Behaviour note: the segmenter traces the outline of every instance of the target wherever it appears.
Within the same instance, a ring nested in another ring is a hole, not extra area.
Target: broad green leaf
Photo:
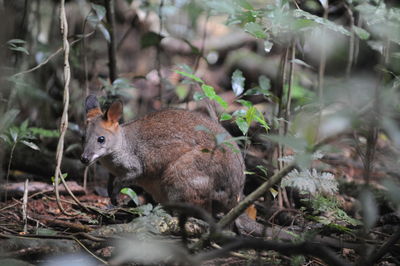
[[[10,47],[11,50],[26,53],[24,54],[29,55],[29,53],[27,49],[23,47]]]
[[[229,106],[228,105],[227,102],[222,99],[221,97],[216,94],[214,88],[211,86],[204,84],[200,87],[202,88],[204,93],[209,99],[214,100],[225,109]]]
[[[181,70],[182,68],[182,72],[187,73],[192,73],[194,72],[191,67],[185,64],[179,64],[177,65]]]
[[[359,38],[363,40],[365,40],[369,39],[370,35],[370,33],[364,29],[360,27],[354,26],[353,27],[354,31]]]
[[[267,177],[268,176],[268,172],[266,168],[262,165],[257,165],[256,168],[263,172],[264,176]]]
[[[265,40],[264,43],[264,51],[267,53],[269,53],[271,50],[273,46],[273,42],[272,42],[269,40]]]
[[[205,2],[208,7],[210,7],[211,10],[220,14],[225,14],[234,15],[236,10],[235,9],[234,4],[233,6],[231,0],[227,1],[223,0],[210,0]]]
[[[98,25],[97,23],[97,28],[99,29],[103,36],[109,44],[111,41],[111,39],[110,34],[108,30],[103,24],[99,23]]]
[[[112,84],[115,88],[122,89],[128,89],[133,87],[133,86],[129,79],[123,78],[117,78]]]
[[[249,108],[253,106],[253,104],[249,101],[241,99],[239,99],[235,101],[243,105],[244,106]]]
[[[274,199],[275,199],[278,194],[278,191],[273,188],[270,188],[270,192],[272,195]]]
[[[178,85],[175,90],[175,92],[179,99],[181,101],[185,99],[189,92],[188,88],[185,86],[180,86]]]
[[[265,120],[264,116],[260,111],[256,109],[255,120],[263,126],[266,131],[268,131],[270,128]]]
[[[333,22],[318,16],[312,14],[300,9],[295,9],[293,12],[294,17],[298,18],[302,18],[303,17],[310,20],[314,21],[314,22],[324,26],[329,29],[333,31],[338,32],[344,35],[349,36],[350,36],[350,32],[340,25],[338,25]]]
[[[6,42],[9,44],[25,44],[26,42],[25,40],[19,39],[12,39]]]
[[[199,83],[204,84],[204,81],[198,77],[190,73],[185,72],[183,71],[175,70],[175,72],[181,75],[194,80],[195,81]]]
[[[24,140],[23,140],[20,142],[32,149],[36,150],[40,150],[40,149],[35,143],[26,141]]]
[[[246,121],[243,117],[237,117],[235,121],[237,125],[243,134],[244,135],[246,135],[248,132],[249,126]]]
[[[229,114],[224,112],[224,113],[221,114],[220,121],[232,120],[230,119],[232,119],[232,115]]]
[[[140,42],[141,48],[145,48],[153,46],[158,46],[163,38],[163,36],[155,32],[150,31],[141,36]]]
[[[95,12],[97,16],[98,21],[100,21],[104,18],[106,14],[106,10],[104,6],[95,4],[92,3],[91,6],[92,8]]]
[[[271,86],[270,81],[266,76],[262,75],[260,76],[259,77],[259,85],[262,90],[267,91],[269,90]]]
[[[232,85],[232,89],[234,92],[236,96],[238,96],[242,94],[244,90],[244,85],[245,79],[243,76],[243,72],[237,69],[233,72],[231,80]]]
[[[291,62],[298,65],[306,67],[312,69],[314,69],[314,67],[313,67],[302,60],[296,58],[296,59],[289,61]]]
[[[264,31],[260,24],[254,22],[250,22],[246,24],[245,23],[244,30],[252,35],[257,38],[262,39],[266,38],[267,36],[267,35]]]
[[[195,92],[193,95],[193,99],[196,101],[199,101],[205,99],[206,97],[203,93],[199,92]]]
[[[25,132],[27,130],[28,126],[28,119],[26,119],[20,126],[20,130],[21,132]]]
[[[4,134],[0,134],[0,138],[4,140],[3,141],[10,145],[12,144],[12,142],[10,138],[6,135]]]
[[[236,0],[235,2],[241,7],[248,10],[254,10],[253,6],[247,1],[245,0]]]
[[[139,199],[135,191],[130,188],[122,188],[120,192],[125,195],[129,196],[136,205],[137,206],[139,206]]]
[[[19,134],[18,130],[14,127],[13,127],[9,129],[9,131],[11,138],[14,143],[17,142],[17,141]]]

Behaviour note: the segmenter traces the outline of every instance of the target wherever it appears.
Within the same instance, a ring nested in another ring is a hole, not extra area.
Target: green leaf
[[[190,73],[182,71],[176,70],[175,71],[175,72],[181,75],[194,80],[195,81],[199,83],[204,84],[204,81],[198,77]]]
[[[129,89],[133,87],[133,86],[129,79],[123,78],[118,78],[111,84],[115,87],[113,88],[124,89]]]
[[[267,53],[269,53],[271,50],[273,46],[273,42],[272,42],[269,40],[265,40],[264,43],[264,51]]]
[[[20,126],[20,130],[21,132],[25,132],[27,130],[28,126],[28,119],[26,119]]]
[[[252,35],[257,38],[262,39],[266,38],[267,36],[267,35],[264,31],[260,24],[254,22],[250,22],[246,24],[245,23],[244,30]]]
[[[232,84],[232,88],[236,96],[238,96],[243,93],[244,89],[244,85],[245,79],[243,76],[243,72],[237,69],[233,72],[231,80]]]
[[[97,25],[98,30],[99,29],[103,36],[109,44],[111,42],[111,38],[110,34],[108,30],[103,24],[99,23]]]
[[[250,108],[254,105],[249,101],[241,99],[239,99],[235,101],[241,104],[246,107]]]
[[[224,112],[224,113],[221,114],[220,121],[232,120],[230,119],[232,119],[232,115],[229,114]]]
[[[163,36],[157,33],[150,31],[149,31],[142,36],[140,42],[141,48],[145,48],[153,46],[158,46],[163,38]]]
[[[365,40],[369,39],[370,35],[370,33],[364,29],[356,26],[353,26],[353,29],[356,34],[360,39]]]
[[[264,176],[267,177],[268,176],[268,172],[266,168],[262,165],[257,165],[256,168],[263,172]]]
[[[221,97],[216,94],[214,88],[211,86],[204,84],[200,87],[202,88],[204,93],[210,100],[214,100],[225,109],[228,107],[228,106],[227,102],[222,99]]]
[[[243,134],[244,135],[246,135],[248,132],[249,126],[245,119],[242,117],[237,117],[235,121],[237,125]]]
[[[259,85],[262,90],[267,91],[269,90],[271,86],[270,81],[271,80],[266,77],[267,76],[262,75],[260,76],[259,77]]]
[[[95,12],[97,16],[97,20],[100,21],[104,18],[106,14],[106,10],[104,6],[91,3],[91,6],[92,8]]]
[[[246,114],[245,119],[246,117],[246,121],[249,127],[251,124],[254,120],[254,119],[256,112],[256,108],[253,106],[252,106],[247,110]]]
[[[18,129],[14,127],[13,127],[9,129],[9,131],[11,138],[14,143],[16,143],[19,135]]]
[[[3,141],[10,145],[12,144],[12,142],[10,138],[6,135],[4,134],[0,134],[0,138],[4,140]]]
[[[39,151],[40,149],[35,143],[26,141],[24,140],[23,140],[20,142],[32,149],[37,150]]]
[[[181,101],[185,99],[189,92],[188,88],[185,86],[178,86],[175,88],[175,92],[179,99]]]
[[[262,125],[267,132],[270,128],[265,120],[264,116],[257,108],[256,111],[255,117],[256,121]]]
[[[19,39],[12,39],[6,42],[11,45],[14,44],[14,45],[17,44],[25,44],[26,42],[25,40]]]
[[[193,98],[195,101],[199,101],[206,98],[206,97],[203,93],[199,92],[195,92],[193,96]]]
[[[241,7],[248,10],[254,10],[254,8],[248,1],[244,0],[236,0],[235,2]]]
[[[350,32],[340,25],[338,25],[333,22],[318,16],[309,13],[303,10],[299,9],[295,9],[293,12],[293,16],[296,18],[303,18],[303,17],[316,23],[322,25],[331,30],[342,34],[348,36],[350,36]]]
[[[11,50],[26,53],[24,54],[29,55],[29,53],[27,49],[23,47],[10,47]]]
[[[124,188],[120,190],[121,193],[126,195],[129,196],[136,205],[137,206],[139,206],[139,199],[135,191],[130,188]]]

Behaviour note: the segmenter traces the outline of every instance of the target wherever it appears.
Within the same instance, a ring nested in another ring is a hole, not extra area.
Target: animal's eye
[[[103,136],[99,136],[101,137],[98,137],[97,141],[101,144],[105,142],[105,137]]]

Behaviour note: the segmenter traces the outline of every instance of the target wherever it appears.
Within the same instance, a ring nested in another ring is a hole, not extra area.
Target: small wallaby
[[[84,145],[84,151],[81,157],[81,161],[88,165],[98,160],[115,176],[112,192],[110,196],[112,200],[116,198],[121,188],[136,185],[141,187],[153,197],[159,203],[183,202],[197,205],[214,214],[228,211],[240,201],[245,180],[245,168],[243,159],[240,152],[235,152],[231,149],[239,150],[235,142],[229,141],[230,135],[221,125],[200,113],[179,109],[168,109],[152,113],[140,119],[120,125],[119,121],[122,115],[122,102],[116,100],[103,115],[96,96],[90,95],[85,100],[86,116],[86,131]],[[224,137],[228,145],[216,141],[216,135]]]

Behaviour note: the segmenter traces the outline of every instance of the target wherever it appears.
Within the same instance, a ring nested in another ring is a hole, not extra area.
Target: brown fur
[[[161,203],[172,202],[185,202],[194,204],[214,213],[231,209],[241,197],[245,179],[243,158],[240,153],[235,153],[225,145],[216,146],[214,135],[224,133],[227,140],[231,137],[222,126],[199,113],[176,109],[169,109],[150,114],[140,119],[122,125],[118,125],[112,130],[104,128],[109,124],[115,125],[115,118],[119,116],[114,116],[113,121],[104,120],[101,115],[89,122],[85,150],[82,157],[86,156],[91,164],[91,158],[99,158],[101,163],[115,175],[114,188],[111,198],[115,198],[121,188],[134,184],[140,186],[153,196],[155,200]],[[103,133],[107,141],[111,146],[96,147],[95,141]],[[200,125],[208,128],[212,133],[194,129]],[[102,154],[96,154],[100,149]],[[232,143],[236,148],[236,144]]]

